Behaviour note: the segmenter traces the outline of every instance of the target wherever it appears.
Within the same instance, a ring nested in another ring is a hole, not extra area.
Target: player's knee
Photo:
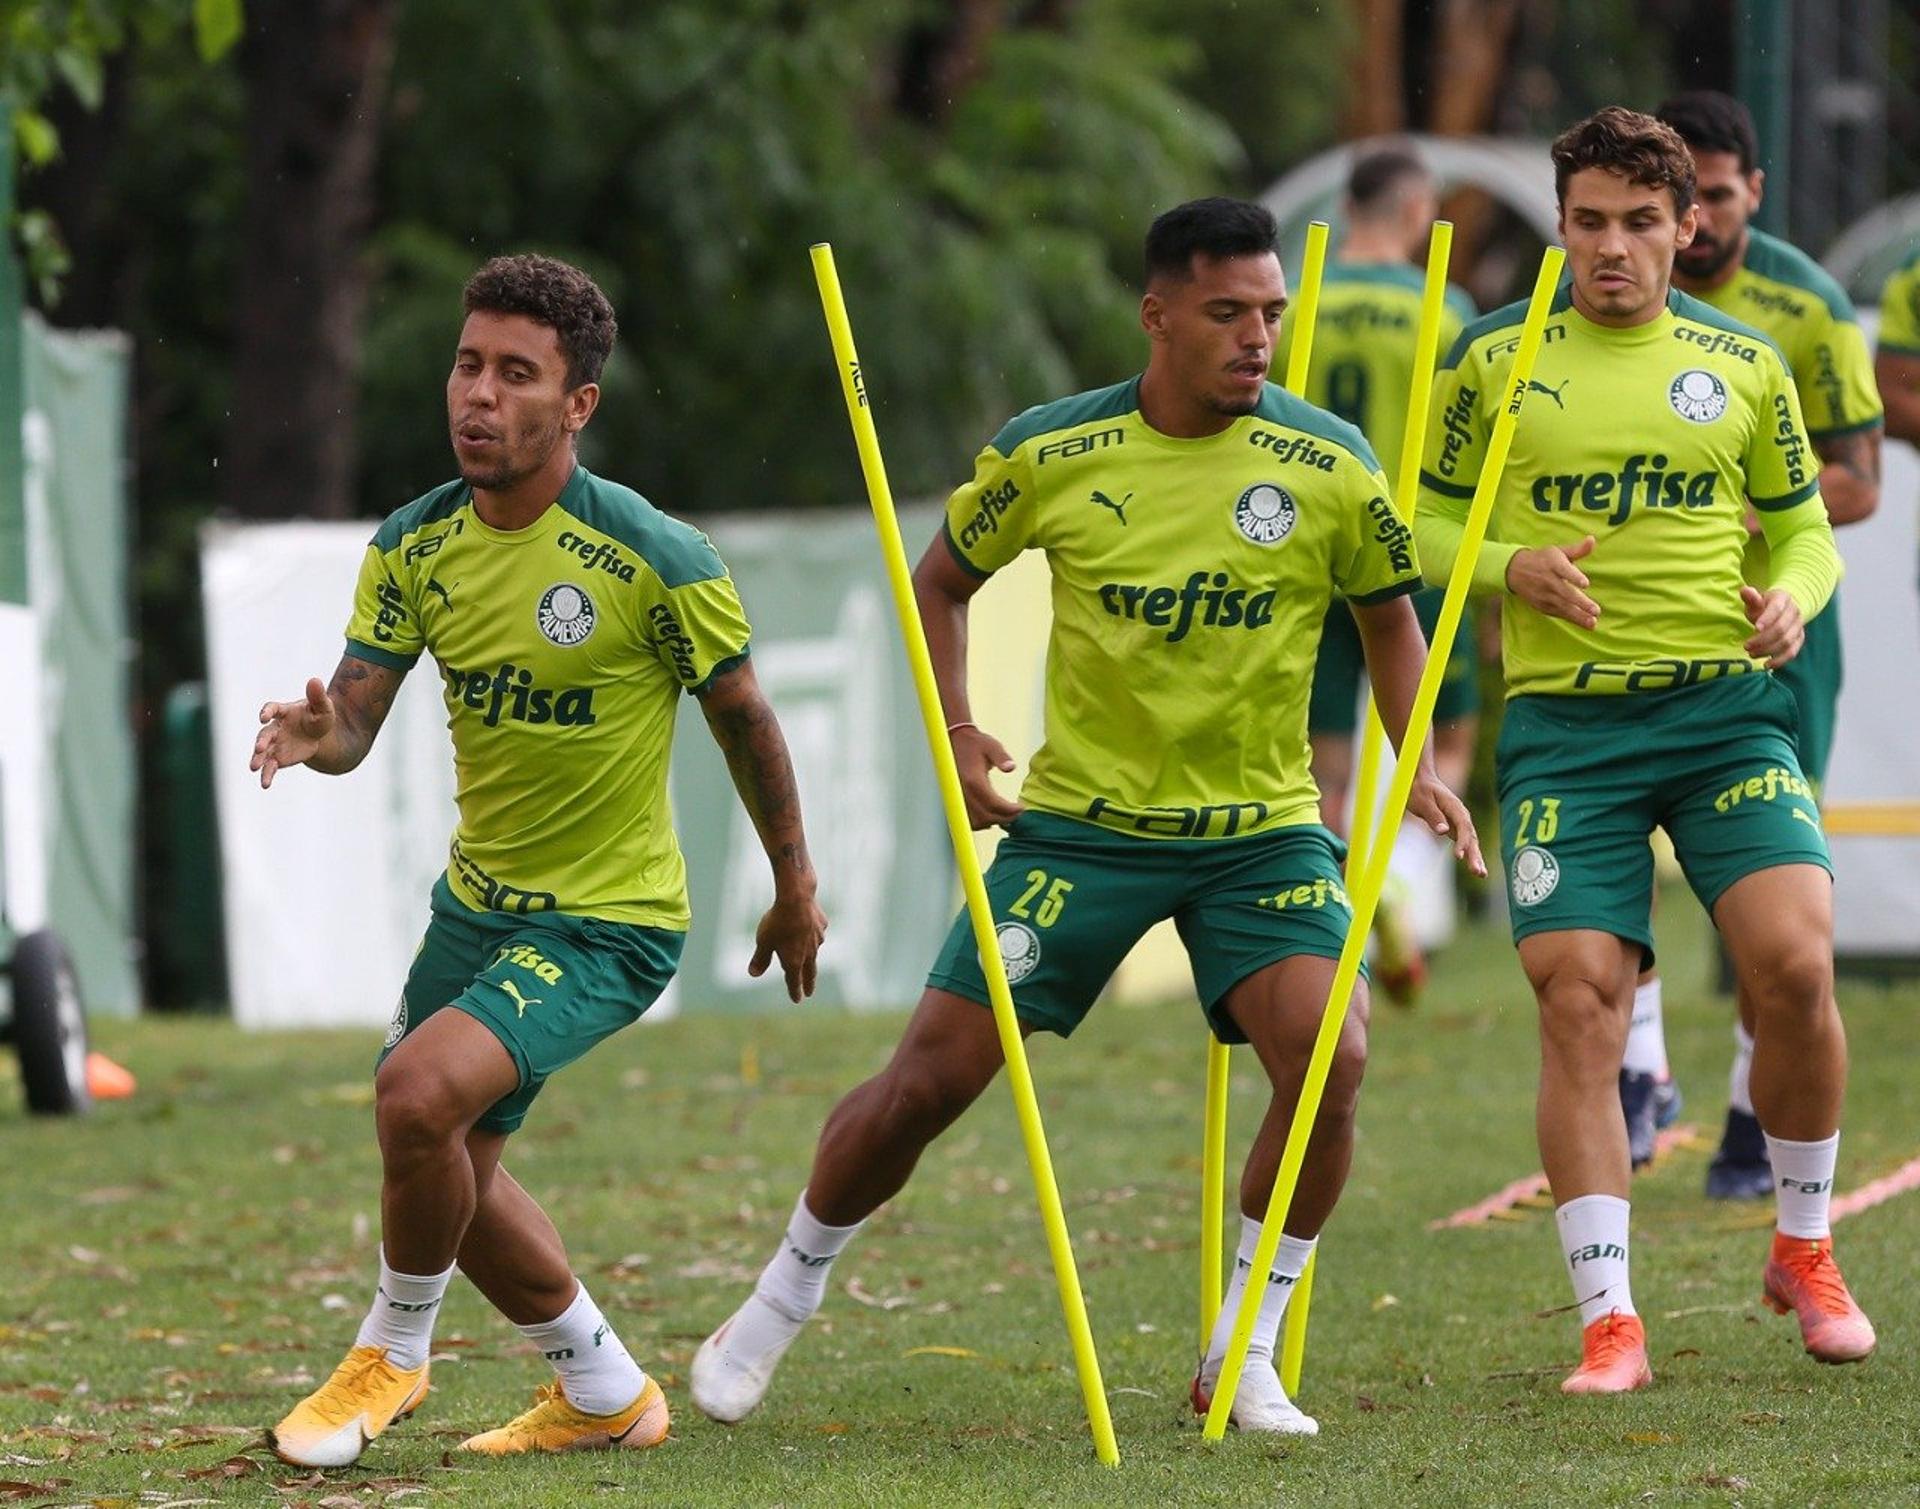
[[[967,1076],[954,1074],[950,1067],[917,1058],[891,1064],[883,1077],[882,1113],[889,1136],[922,1142],[930,1141],[962,1114],[980,1092]]]
[[[423,1067],[396,1067],[391,1059],[376,1074],[376,1131],[382,1151],[388,1157],[405,1156],[459,1139],[470,1120],[446,1079]]]
[[[1583,973],[1571,970],[1555,973],[1538,989],[1543,1043],[1562,1052],[1577,1053],[1611,1041],[1622,1032],[1621,1013],[1604,983]]]
[[[1367,1036],[1365,1024],[1350,1019],[1344,1028],[1330,1067],[1322,1102],[1321,1119],[1350,1119],[1355,1112],[1367,1059]]]
[[[1823,1013],[1832,995],[1832,957],[1823,941],[1807,942],[1797,938],[1784,938],[1777,941],[1741,982],[1744,992],[1762,1017],[1784,1013],[1805,1018]]]

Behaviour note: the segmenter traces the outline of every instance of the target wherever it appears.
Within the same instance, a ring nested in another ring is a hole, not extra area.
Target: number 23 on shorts
[[[1516,808],[1517,823],[1512,842],[1515,850],[1531,844],[1549,845],[1558,834],[1561,799],[1556,797],[1542,797],[1537,802],[1532,798],[1521,799]]]
[[[1064,908],[1067,895],[1074,889],[1074,883],[1063,878],[1050,878],[1045,871],[1035,869],[1027,873],[1027,886],[1008,908],[1009,915],[1031,921],[1043,928],[1050,928],[1057,922]],[[1033,905],[1038,896],[1038,905]]]

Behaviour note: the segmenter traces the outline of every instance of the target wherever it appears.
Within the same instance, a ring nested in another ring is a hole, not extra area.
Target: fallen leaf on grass
[[[193,1481],[230,1480],[262,1471],[259,1461],[244,1455],[236,1455],[210,1467],[185,1471],[182,1475],[185,1479]]]
[[[0,1499],[17,1501],[46,1496],[71,1483],[73,1479],[57,1478],[36,1483],[16,1480],[0,1480]]]
[[[978,1353],[970,1349],[943,1345],[923,1345],[909,1349],[902,1354],[903,1357],[929,1355],[968,1359],[978,1357]]]
[[[842,1435],[847,1433],[850,1428],[846,1423],[837,1421],[829,1421],[817,1427],[817,1432],[826,1435]]]
[[[888,1296],[883,1298],[872,1294],[863,1287],[857,1278],[848,1280],[844,1286],[845,1292],[857,1302],[865,1306],[889,1311],[910,1305],[914,1302],[906,1296]]]
[[[1783,1423],[1785,1417],[1780,1413],[1769,1411],[1758,1411],[1741,1414],[1738,1418],[1741,1423],[1753,1425],[1777,1425]]]

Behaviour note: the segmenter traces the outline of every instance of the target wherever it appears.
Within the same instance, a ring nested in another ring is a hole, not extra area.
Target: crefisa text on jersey
[[[633,582],[635,575],[635,565],[620,553],[613,545],[604,540],[590,540],[570,530],[561,533],[555,542],[558,548],[575,556],[587,568],[605,571],[623,582]]]

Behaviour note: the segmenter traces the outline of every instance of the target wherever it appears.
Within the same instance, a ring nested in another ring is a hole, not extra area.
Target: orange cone
[[[86,1062],[86,1075],[89,1092],[95,1100],[129,1099],[135,1092],[138,1085],[131,1072],[97,1051],[89,1051]]]

